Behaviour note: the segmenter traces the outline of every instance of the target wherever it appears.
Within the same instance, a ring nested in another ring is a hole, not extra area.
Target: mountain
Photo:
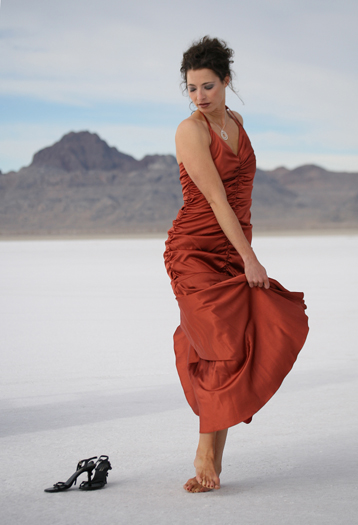
[[[97,134],[84,131],[79,133],[71,132],[66,135],[58,142],[35,153],[30,167],[48,167],[57,168],[68,172],[80,170],[106,170],[127,169],[135,165],[136,162],[134,158],[118,151],[115,147],[109,147],[105,141],[101,140]]]
[[[111,147],[96,134],[84,131],[78,133],[70,132],[56,143],[35,153],[31,164],[15,172],[0,175],[0,236],[55,235],[109,235],[123,233],[166,232],[183,203],[177,163],[173,155],[148,155],[139,161]],[[255,230],[294,230],[358,228],[358,173],[331,172],[317,166],[307,165],[291,170],[282,167],[269,171],[257,170],[254,186],[252,216]]]
[[[266,221],[269,229],[301,229],[326,228],[330,229],[343,228],[358,228],[358,173],[336,172],[331,172],[315,165],[304,165],[292,170],[281,167],[271,171],[264,172],[257,170],[253,195],[253,213],[258,224],[263,228]],[[276,197],[281,190],[281,198],[272,206],[274,200],[266,198],[267,192],[276,187]]]

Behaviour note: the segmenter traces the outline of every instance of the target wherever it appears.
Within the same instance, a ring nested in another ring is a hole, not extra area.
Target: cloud
[[[291,150],[314,155],[313,147],[318,155],[358,155],[355,127],[358,117],[356,98],[358,84],[356,63],[357,59],[358,39],[355,23],[358,12],[357,1],[310,0],[254,0],[250,2],[201,0],[194,3],[187,0],[168,2],[161,0],[146,1],[138,0],[125,4],[112,0],[99,2],[79,0],[63,0],[59,2],[17,0],[3,3],[0,14],[0,36],[2,51],[0,62],[0,97],[12,96],[35,104],[36,100],[57,104],[59,114],[62,107],[96,108],[104,101],[109,104],[129,106],[137,126],[141,127],[140,114],[144,104],[160,109],[161,103],[169,115],[173,105],[173,121],[162,125],[163,129],[175,129],[176,105],[185,104],[181,97],[179,67],[183,50],[195,39],[206,34],[224,38],[235,50],[236,84],[245,103],[244,107],[233,94],[228,97],[228,105],[242,112],[249,128],[252,118],[257,129],[261,118],[264,123],[285,120],[285,134],[276,135],[278,154],[282,143],[282,152]],[[78,118],[68,116],[68,131],[81,123]],[[255,129],[261,150],[263,130]],[[101,120],[93,114],[95,124]],[[153,129],[158,127],[154,118]],[[35,120],[27,124],[38,125]]]

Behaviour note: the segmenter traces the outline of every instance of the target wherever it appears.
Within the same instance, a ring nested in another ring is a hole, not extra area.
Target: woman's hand
[[[251,288],[258,287],[268,289],[270,285],[267,274],[265,269],[259,262],[255,256],[246,261],[245,262],[245,273],[248,283]]]

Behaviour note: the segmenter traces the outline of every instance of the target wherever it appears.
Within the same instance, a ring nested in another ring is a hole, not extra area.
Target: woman
[[[184,487],[188,492],[201,492],[219,488],[223,454],[228,428],[241,422],[249,423],[254,415],[274,394],[291,368],[305,340],[308,330],[303,294],[288,292],[277,281],[270,279],[251,248],[250,206],[253,180],[256,169],[255,155],[239,114],[228,109],[225,104],[225,91],[227,86],[232,87],[232,74],[231,67],[233,52],[223,41],[204,37],[184,53],[181,71],[189,95],[197,110],[179,125],[176,135],[176,149],[184,200],[184,204],[168,233],[164,257],[166,266],[180,309],[180,324],[173,337],[178,372],[187,399],[200,421],[199,442],[194,462],[196,476],[188,480]]]

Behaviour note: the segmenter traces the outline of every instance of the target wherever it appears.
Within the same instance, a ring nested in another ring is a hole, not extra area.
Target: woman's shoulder
[[[229,111],[235,116],[242,126],[243,126],[243,119],[242,115],[235,111],[231,110]]]
[[[195,113],[181,122],[178,126],[175,138],[177,158],[178,164],[182,163],[185,156],[186,160],[190,155],[196,157],[201,154],[203,155],[210,154],[211,136],[206,122],[204,118],[201,114],[197,115]]]
[[[182,121],[179,125],[177,129],[176,136],[179,137],[183,134],[187,135],[188,134],[196,136],[198,135],[202,135],[203,133],[208,134],[207,124],[206,123],[200,112],[195,112],[190,116]]]

